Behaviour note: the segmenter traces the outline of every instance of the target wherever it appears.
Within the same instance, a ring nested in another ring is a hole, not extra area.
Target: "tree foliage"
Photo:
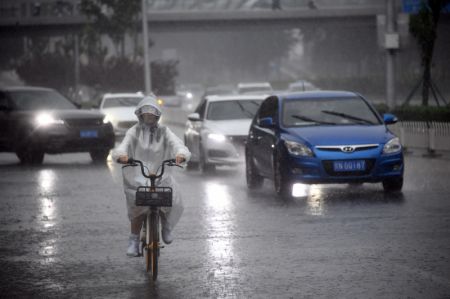
[[[159,60],[151,62],[151,73],[152,87],[153,91],[157,94],[166,95],[175,95],[175,87],[176,83],[175,80],[178,75],[178,71],[177,68],[178,64],[178,60]]]
[[[74,66],[73,43],[73,37],[68,37],[55,45],[56,50],[51,52],[49,48],[49,38],[30,38],[25,46],[29,49],[26,56],[22,57],[16,66],[16,70],[18,74],[27,84],[32,85],[53,87],[63,92],[67,91],[72,85],[74,81],[74,74],[73,70]]]
[[[411,33],[416,39],[420,48],[421,54],[421,62],[423,67],[422,88],[422,103],[424,106],[428,106],[429,95],[429,91],[431,87],[431,69],[434,47],[437,36],[437,29],[441,13],[443,8],[450,3],[450,0],[422,0],[422,6],[418,13],[410,17],[410,26],[409,28]]]
[[[124,39],[126,34],[134,35],[137,34],[138,28],[138,16],[141,8],[140,6],[141,0],[81,0],[80,7],[81,12],[92,22],[96,32],[100,35],[104,34],[108,35],[116,46],[117,51],[122,57],[124,54],[123,48],[124,46]]]

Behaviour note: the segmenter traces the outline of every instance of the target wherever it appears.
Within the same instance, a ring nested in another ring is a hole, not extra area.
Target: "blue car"
[[[357,93],[341,91],[313,91],[273,95],[265,99],[261,105],[251,124],[245,150],[246,162],[246,176],[248,189],[260,188],[265,178],[273,180],[275,191],[282,197],[292,197],[292,186],[296,183],[310,184],[341,183],[357,184],[369,182],[374,183],[381,182],[386,192],[400,192],[403,185],[404,161],[400,140],[385,125],[396,123],[397,119],[393,114],[384,114],[382,118],[370,103]]]

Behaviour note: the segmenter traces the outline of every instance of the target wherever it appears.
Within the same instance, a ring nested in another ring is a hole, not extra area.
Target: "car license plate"
[[[365,160],[344,160],[342,161],[334,161],[333,164],[333,168],[335,172],[357,171],[363,171],[366,169]]]
[[[98,133],[97,130],[81,130],[80,133],[80,137],[83,138],[96,138],[98,137]]]

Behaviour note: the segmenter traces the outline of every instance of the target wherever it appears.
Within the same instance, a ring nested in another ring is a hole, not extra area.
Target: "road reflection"
[[[55,219],[57,215],[56,206],[53,201],[53,197],[56,180],[56,175],[54,170],[46,169],[39,171],[38,176],[39,194],[40,210],[41,214],[39,218],[44,222],[44,227],[47,228],[55,226]]]
[[[311,185],[309,189],[309,193],[307,198],[308,214],[315,216],[321,216],[323,215],[325,210],[323,188],[318,185]]]
[[[39,199],[40,209],[39,208],[40,214],[37,219],[40,219],[43,224],[44,229],[48,229],[54,227],[57,221],[58,213],[57,206],[54,201],[55,194],[57,185],[57,177],[55,171],[51,169],[43,169],[38,172]],[[57,252],[57,240],[54,238],[48,238],[39,243],[39,255],[45,258],[40,262],[43,264],[51,264],[56,262],[55,256]]]
[[[236,215],[235,207],[230,193],[229,186],[214,182],[206,182],[205,187],[206,195],[205,199],[208,210],[206,219],[210,235],[207,241],[208,250],[211,262],[210,272],[208,278],[219,285],[223,285],[238,279],[239,275],[239,269],[234,266],[238,258],[234,246],[235,239],[233,235],[234,216]]]

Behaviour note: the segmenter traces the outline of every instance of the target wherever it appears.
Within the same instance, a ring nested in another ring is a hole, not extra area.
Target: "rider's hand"
[[[117,160],[118,163],[124,164],[128,163],[128,155],[120,155]]]
[[[186,159],[184,155],[180,154],[176,156],[176,164],[179,165],[186,161]]]

